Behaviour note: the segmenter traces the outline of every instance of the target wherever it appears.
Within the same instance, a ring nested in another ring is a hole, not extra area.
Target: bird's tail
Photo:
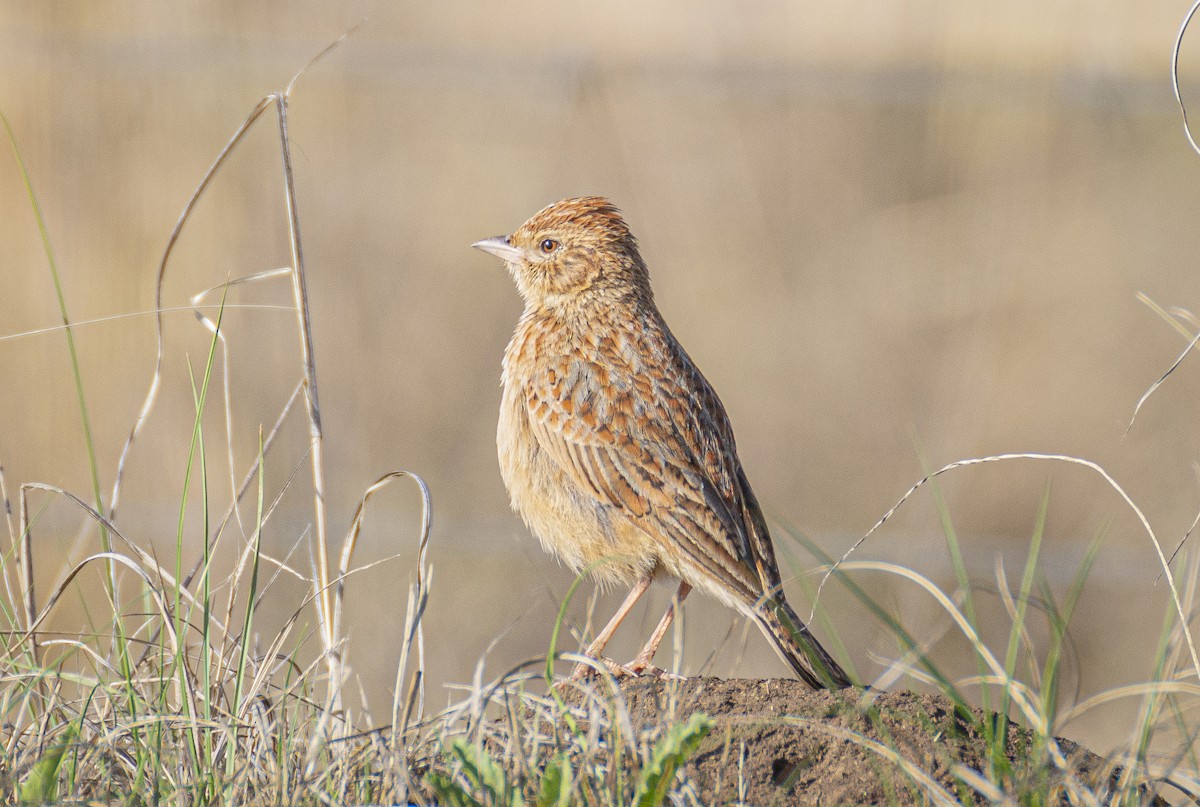
[[[821,645],[805,624],[782,597],[774,597],[760,604],[758,610],[761,622],[769,638],[786,661],[792,666],[799,678],[814,690],[827,689],[835,690],[855,686],[849,676]]]

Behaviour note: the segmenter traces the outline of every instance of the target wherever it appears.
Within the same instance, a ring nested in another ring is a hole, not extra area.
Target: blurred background
[[[1135,296],[1140,292],[1164,307],[1199,305],[1200,158],[1188,149],[1169,85],[1170,51],[1185,3],[893,1],[862,5],[794,0],[742,6],[734,3],[245,3],[7,4],[0,18],[0,106],[14,129],[45,213],[79,347],[104,490],[152,378],[157,264],[180,211],[220,149],[253,107],[349,27],[363,25],[294,85],[290,122],[327,446],[331,532],[339,541],[365,488],[383,472],[403,467],[427,479],[434,497],[433,588],[426,624],[431,702],[441,704],[483,664],[485,679],[546,651],[556,610],[572,580],[510,514],[493,451],[501,354],[522,307],[501,264],[467,245],[510,230],[551,200],[590,192],[611,196],[640,238],[664,316],[727,404],[748,474],[776,529],[791,596],[803,606],[814,562],[791,531],[840,556],[927,470],[958,459],[1012,451],[1068,453],[1101,463],[1145,511],[1169,552],[1200,508],[1195,469],[1200,371],[1186,360],[1125,432],[1138,398],[1172,363],[1188,341]],[[1100,476],[1078,466],[1017,462],[954,471],[940,481],[995,646],[1003,648],[1009,622],[994,592],[1000,566],[1016,588],[1043,492],[1049,487],[1044,574],[1061,598],[1093,540],[1104,540],[1073,625],[1068,698],[1147,679],[1167,596],[1148,535]],[[244,140],[200,203],[165,275],[165,376],[157,405],[132,453],[116,523],[137,543],[172,558],[194,411],[189,371],[202,374],[210,338],[189,309],[192,296],[229,279],[289,264],[277,125],[268,113]],[[91,481],[61,319],[37,228],[14,159],[0,158],[0,457],[11,497],[21,482],[46,481],[90,498]],[[234,287],[225,314],[233,433],[228,440],[216,385],[204,418],[212,512],[223,513],[230,498],[228,450],[239,481],[301,374],[286,280]],[[356,563],[398,556],[348,583],[349,659],[378,718],[388,712],[420,509],[415,491],[400,485],[373,500]],[[696,597],[685,608],[683,670],[750,677],[788,674],[759,635],[720,606]],[[266,548],[307,574],[310,503],[303,418],[292,416],[267,464],[268,496],[282,493]],[[858,554],[898,561],[952,588],[953,574],[934,497],[923,489]],[[49,586],[98,543],[62,501],[38,499],[38,585]],[[895,640],[834,585],[821,599],[860,673],[870,679],[897,653]],[[948,619],[908,582],[864,573],[857,577],[921,638],[942,635]],[[1066,732],[1102,752],[1125,739],[1135,704],[1089,713]],[[306,584],[285,573],[275,580],[259,624],[265,638],[304,603]],[[631,657],[669,599],[657,590],[610,647],[614,658]],[[933,653],[953,675],[976,669],[950,630]],[[1183,95],[1200,105],[1195,38],[1183,47]],[[193,558],[203,532],[194,484],[185,541]],[[230,565],[245,536],[231,525],[218,550]],[[87,604],[82,592],[58,617],[68,627]],[[618,591],[595,605],[601,624],[621,597]],[[579,626],[589,606],[583,593],[570,612]]]

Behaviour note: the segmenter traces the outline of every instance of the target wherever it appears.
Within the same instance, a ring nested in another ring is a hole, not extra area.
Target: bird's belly
[[[505,389],[497,434],[498,457],[502,476],[513,507],[546,550],[578,572],[592,566],[591,576],[602,585],[625,585],[653,571],[659,560],[654,545],[630,517],[610,506],[602,503],[591,493],[579,487],[539,445],[528,420],[523,400]]]

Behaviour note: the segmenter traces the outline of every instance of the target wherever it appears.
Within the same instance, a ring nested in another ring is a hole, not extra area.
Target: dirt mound
[[[696,786],[701,804],[901,804],[930,803],[919,780],[927,776],[955,798],[980,803],[988,802],[953,773],[965,767],[977,772],[988,768],[988,748],[980,730],[985,716],[978,712],[956,712],[954,704],[943,696],[874,692],[873,709],[863,708],[856,693],[811,692],[799,681],[785,679],[751,680],[704,678],[669,680],[641,677],[620,683],[635,727],[681,721],[698,711],[715,719],[715,726],[684,770]],[[1057,774],[1052,766],[1031,757],[1036,746],[1029,732],[1011,727],[1006,752],[1013,761],[1019,789],[1021,776],[1038,777],[1028,783],[1044,793]],[[1065,739],[1057,743],[1077,781],[1097,791],[1113,773],[1103,759]]]

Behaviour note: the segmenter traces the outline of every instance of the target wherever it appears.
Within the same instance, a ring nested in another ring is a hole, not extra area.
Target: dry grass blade
[[[318,54],[303,68],[295,74],[284,91],[273,96],[276,106],[284,180],[285,198],[292,262],[291,278],[297,317],[305,398],[309,418],[310,450],[314,504],[315,550],[317,573],[317,616],[321,628],[329,675],[329,714],[336,715],[339,723],[344,726],[350,722],[344,711],[340,683],[346,676],[345,661],[340,651],[342,637],[337,633],[335,611],[330,584],[323,429],[321,419],[307,286],[288,130],[287,105],[294,84],[304,72],[334,49],[356,30],[357,25],[343,34]]]
[[[37,610],[37,602],[35,590],[31,526],[28,511],[27,491],[23,486],[19,493],[19,510],[20,540],[18,552],[18,564],[19,586],[24,613],[29,655],[36,667],[38,663],[37,634],[33,627]]]
[[[1182,336],[1186,340],[1191,340],[1194,334],[1193,332],[1200,324],[1189,311],[1176,307],[1168,310],[1160,305],[1144,292],[1139,291],[1135,294],[1135,298],[1163,320]],[[1193,328],[1189,329],[1181,320],[1188,322]]]
[[[985,798],[989,804],[998,805],[1014,805],[1018,804],[1011,794],[1005,793],[994,783],[987,779],[979,772],[965,765],[957,764],[952,770],[953,775]]]
[[[108,567],[117,564],[124,566],[142,579],[146,590],[152,597],[162,619],[164,627],[170,640],[172,652],[178,655],[180,651],[180,638],[174,630],[174,624],[164,597],[147,572],[138,564],[127,556],[113,552],[100,552],[86,557],[74,566],[52,592],[41,612],[29,627],[27,634],[32,634],[50,614],[75,577],[94,561],[103,561]],[[183,690],[178,696],[186,706],[193,730],[189,733],[192,743],[192,751],[196,759],[200,759],[200,739],[195,729],[198,719],[197,698],[194,685],[185,666],[180,669],[179,674]]]
[[[378,478],[366,490],[361,498],[350,527],[343,541],[337,581],[335,589],[334,624],[335,633],[340,632],[341,616],[344,598],[344,582],[350,571],[353,556],[366,514],[366,507],[373,495],[394,481],[405,478],[411,478],[418,487],[421,497],[422,511],[418,537],[418,545],[417,584],[420,589],[424,587],[425,556],[427,552],[429,535],[432,527],[432,502],[429,488],[421,477],[411,472],[402,470],[387,473]]]
[[[879,571],[892,574],[915,583],[933,597],[936,601],[951,618],[968,641],[990,669],[997,680],[1004,681],[1012,680],[1006,675],[1003,665],[981,639],[975,627],[968,620],[956,603],[929,579],[912,570],[897,564],[878,561],[858,561],[844,563],[845,571]],[[1030,721],[1040,729],[1041,716],[1031,697],[1026,692],[1018,690],[1020,694],[1017,701],[1022,711]]]
[[[1062,751],[1053,733],[1058,731],[1058,726],[1051,726],[1040,720],[1042,729],[1049,733],[1040,734],[1039,740],[1044,743],[1049,760],[1062,776],[1064,784],[1071,790],[1073,803],[1098,804],[1097,800],[1088,788],[1078,781],[1067,757]],[[969,677],[956,682],[957,686],[997,685],[1021,692],[1031,702],[1036,701],[1036,694],[1027,686],[1007,676],[979,675]],[[905,667],[904,674],[923,684],[937,688],[942,683],[918,667],[910,664]],[[988,791],[1004,793],[994,781],[982,779],[978,781],[989,783],[980,792]],[[870,702],[871,692],[861,700],[864,704]],[[1018,792],[1017,795],[1023,798],[1032,794]],[[1010,798],[1012,793],[1005,797]]]
[[[1125,435],[1130,431],[1143,405],[1148,399],[1175,371],[1200,340],[1200,334],[1196,334],[1172,364],[1142,395],[1137,402],[1130,420],[1125,429]]]
[[[307,289],[287,122],[287,94],[282,93],[272,96],[277,112],[285,187],[285,201],[289,231],[289,242],[292,254],[292,284],[300,341],[304,396],[309,417],[310,449],[314,504],[315,549],[319,598],[317,612],[329,666],[331,711],[341,714],[340,683],[336,689],[333,683],[343,677],[343,661],[336,649],[341,640],[335,632],[329,570],[328,527],[325,494],[324,445]]]
[[[422,515],[418,538],[417,577],[415,592],[410,590],[393,708],[393,727],[399,713],[399,682],[407,668],[411,644],[415,641],[417,645],[418,666],[408,691],[409,698],[403,711],[405,725],[412,711],[412,698],[416,699],[417,715],[423,713],[424,691],[424,642],[421,621],[427,600],[427,550],[432,521],[432,502],[428,486],[418,475],[405,471],[394,471],[383,475],[368,487],[362,497],[343,543],[337,578],[334,582],[332,625],[332,635],[340,635],[340,625],[346,580],[352,572],[350,567],[365,518],[367,505],[374,495],[395,480],[409,477],[418,485],[422,502]],[[327,721],[335,719],[338,700],[332,697],[327,700],[321,719]],[[309,769],[315,763],[317,744],[323,733],[317,731],[309,748]],[[335,648],[327,653],[340,653]]]
[[[1063,725],[1100,706],[1126,698],[1142,697],[1151,694],[1185,694],[1200,697],[1200,684],[1195,684],[1176,681],[1160,681],[1127,685],[1107,690],[1084,700],[1067,710],[1061,716],[1059,725]]]
[[[22,497],[29,490],[40,490],[61,496],[73,504],[115,536],[133,553],[138,556],[138,561],[143,565],[153,570],[163,586],[179,592],[181,597],[195,607],[201,607],[199,601],[188,591],[186,581],[181,585],[169,571],[148,552],[129,539],[112,521],[99,513],[86,502],[76,495],[64,489],[44,483],[25,483],[22,487]],[[214,620],[215,626],[223,632],[224,626]]]
[[[998,554],[995,559],[995,575],[997,583],[997,592],[1012,623],[1017,630],[1021,644],[1031,652],[1035,646],[1033,639],[1029,632],[1027,622],[1020,613],[1020,608],[1010,589],[1007,576],[1002,557]],[[1040,673],[1036,664],[1032,664],[1030,672],[1033,688],[1040,687]]]
[[[184,306],[169,306],[156,310],[129,311],[121,313],[73,321],[71,327],[78,330],[86,326],[103,324],[158,314],[179,313],[195,313],[198,306],[192,305]],[[53,325],[0,335],[0,342],[4,342],[64,331],[67,325]],[[223,306],[213,305],[200,307],[215,310],[254,310],[263,311],[268,310],[286,312],[293,311],[291,306],[267,304],[227,304]]]
[[[1175,99],[1181,114],[1185,135],[1192,149],[1200,155],[1200,148],[1193,136],[1188,119],[1187,109],[1181,95],[1179,79],[1179,60],[1183,39],[1192,19],[1200,7],[1200,0],[1191,5],[1180,26],[1172,49],[1171,70],[1172,87]]]
[[[406,472],[397,472],[380,478],[364,496],[354,520],[352,530],[357,535],[368,495],[375,489],[389,480],[401,476],[411,476],[420,488],[422,499],[422,518],[419,535],[416,565],[416,580],[410,584],[407,594],[404,627],[393,695],[391,718],[392,731],[389,743],[393,754],[397,753],[414,717],[419,722],[424,716],[424,686],[425,654],[423,617],[427,603],[432,572],[427,560],[432,514],[431,496],[424,479]],[[402,683],[407,673],[414,644],[416,648],[417,665],[402,696]],[[348,569],[349,557],[344,550],[342,565],[344,575]],[[345,546],[350,547],[352,541],[348,535]],[[338,600],[340,608],[341,598],[340,591]]]
[[[4,466],[0,463],[0,507],[3,507],[9,539],[10,552],[12,557],[16,558],[19,568],[22,549],[21,544],[23,540],[18,534],[13,518],[13,510],[7,487]],[[2,561],[3,553],[0,553],[0,578],[3,584],[8,603],[18,603],[23,600],[23,596],[18,596],[14,591],[13,584],[9,572],[9,564]]]

